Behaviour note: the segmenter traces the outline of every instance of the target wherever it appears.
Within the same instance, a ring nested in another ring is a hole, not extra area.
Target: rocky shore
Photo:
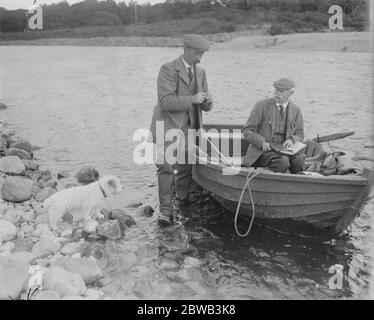
[[[61,172],[55,175],[48,170],[42,170],[39,163],[34,157],[33,152],[35,148],[31,143],[2,128],[0,123],[0,206],[0,299],[44,300],[53,299],[110,299],[113,291],[113,279],[105,275],[104,271],[108,264],[103,252],[110,243],[124,238],[125,232],[137,226],[134,218],[122,209],[101,208],[104,218],[87,222],[72,221],[72,216],[65,215],[58,225],[58,231],[52,231],[49,227],[49,218],[43,207],[43,201],[60,189],[93,182],[98,179],[99,174],[94,168],[87,166],[80,169],[75,176],[77,183],[63,186],[60,181],[67,177],[67,172]],[[140,203],[134,203],[129,206],[136,209],[139,215],[149,219],[153,214],[153,209]],[[141,297],[150,285],[142,280],[133,284],[131,289],[135,296]],[[131,267],[137,266],[135,262]]]

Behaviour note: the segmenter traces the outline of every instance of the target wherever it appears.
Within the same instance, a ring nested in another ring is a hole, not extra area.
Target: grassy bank
[[[247,32],[256,34],[271,35],[294,33],[319,32],[327,29],[330,15],[326,12],[316,11],[295,12],[281,11],[274,9],[261,10],[257,9],[249,10],[242,10],[234,8],[228,8],[220,7],[213,10],[193,14],[186,18],[158,21],[149,23],[142,22],[135,25],[90,26],[67,28],[49,29],[47,24],[45,30],[41,30],[26,32],[0,32],[0,41],[29,40],[59,38],[74,38],[78,39],[87,38],[130,37],[161,37],[178,38],[182,35],[188,33],[195,33],[213,35],[226,33]],[[344,24],[345,30],[362,30],[362,20],[355,20],[348,16],[344,18]]]

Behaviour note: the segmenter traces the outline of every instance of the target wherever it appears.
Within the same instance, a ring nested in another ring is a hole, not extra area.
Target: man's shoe
[[[158,218],[158,222],[161,227],[164,227],[169,226],[173,224],[172,214],[170,213],[165,213],[161,212]]]

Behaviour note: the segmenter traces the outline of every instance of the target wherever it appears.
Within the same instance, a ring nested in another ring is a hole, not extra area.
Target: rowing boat
[[[249,168],[235,165],[235,174],[223,174],[227,164],[221,161],[203,163],[201,161],[193,167],[193,180],[210,194],[218,203],[230,212],[241,218],[249,218],[256,224],[262,225],[279,231],[325,241],[335,237],[344,231],[359,214],[369,194],[374,182],[374,171],[366,168],[362,174],[336,175],[329,176],[276,173],[258,168]],[[232,147],[236,138],[232,133],[234,128],[239,130],[242,126],[232,125],[203,125],[206,131],[226,132],[215,140],[213,147],[222,151],[221,147],[225,138]],[[241,158],[247,150],[248,142],[240,137],[241,154],[232,154],[233,148],[223,156],[227,159]],[[315,158],[315,154],[306,155]],[[208,148],[208,156],[212,148]],[[241,235],[240,231],[236,231]]]

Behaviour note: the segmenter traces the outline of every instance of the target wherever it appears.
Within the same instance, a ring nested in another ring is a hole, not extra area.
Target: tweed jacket
[[[156,121],[163,121],[165,133],[170,129],[174,128],[181,129],[183,125],[189,116],[191,123],[190,127],[194,129],[195,125],[194,109],[192,102],[192,97],[195,93],[194,82],[190,80],[181,55],[180,57],[162,66],[159,73],[157,83],[157,89],[158,101],[153,111],[153,115],[150,130],[153,136],[153,142],[155,142],[156,134]],[[208,92],[208,85],[205,71],[196,65],[197,91]],[[203,106],[203,111],[210,111],[213,106],[213,102],[208,105]],[[202,112],[200,107],[200,113]]]
[[[275,121],[276,103],[274,97],[257,102],[252,109],[248,119],[242,130],[244,139],[250,142],[250,145],[246,153],[243,164],[250,167],[261,155],[263,153],[262,148],[263,140],[270,143],[275,129]],[[287,107],[288,117],[287,115],[286,134],[286,139],[291,139],[295,142],[303,142],[304,138],[304,127],[303,118],[299,107],[290,101]]]

